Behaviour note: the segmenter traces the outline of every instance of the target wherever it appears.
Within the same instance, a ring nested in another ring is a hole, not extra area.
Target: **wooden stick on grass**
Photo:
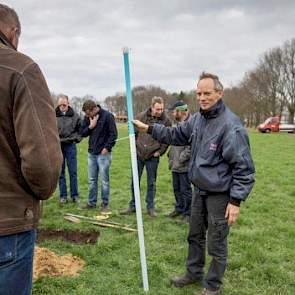
[[[64,219],[71,222],[76,223],[80,223],[80,218],[85,220],[84,221],[91,224],[96,225],[103,227],[107,227],[111,228],[122,229],[131,232],[137,232],[137,230],[132,228],[115,224],[114,224],[99,222],[95,220],[88,220],[92,218],[86,218],[88,217],[83,218],[75,216],[72,216],[72,214],[65,214]]]

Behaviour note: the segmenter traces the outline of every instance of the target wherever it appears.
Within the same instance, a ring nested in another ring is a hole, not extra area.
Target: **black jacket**
[[[69,106],[68,110],[64,115],[60,110],[58,106],[55,110],[57,119],[58,130],[61,143],[76,143],[80,142],[82,138],[81,135],[81,127],[82,121],[78,114]]]
[[[181,123],[177,127],[165,128],[161,125],[156,124],[149,127],[149,131],[155,139],[168,144],[179,145],[191,144],[191,155],[189,165],[189,176],[193,184],[201,190],[209,192],[229,192],[231,199],[240,201],[245,200],[251,191],[254,184],[254,180],[255,170],[250,151],[250,147],[247,133],[239,118],[228,109],[221,99],[207,112],[199,112],[191,116],[189,120]]]
[[[92,129],[88,129],[90,122],[89,117],[85,117],[82,124],[82,136],[85,137],[89,136],[89,145],[88,152],[92,154],[96,155],[100,154],[104,147],[111,153],[112,148],[115,144],[117,137],[117,130],[114,117],[111,113],[103,109],[98,105],[99,109],[99,116],[96,127]]]

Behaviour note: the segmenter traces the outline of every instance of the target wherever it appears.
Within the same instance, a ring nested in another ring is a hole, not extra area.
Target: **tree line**
[[[264,53],[259,59],[257,64],[253,69],[246,73],[239,85],[229,88],[225,90],[225,100],[229,106],[233,109],[248,126],[256,126],[267,118],[278,115],[285,118],[288,123],[294,123],[295,105],[295,40],[294,38],[285,42],[282,46],[273,48]]]
[[[294,123],[295,107],[295,38],[287,41],[281,46],[270,49],[261,55],[256,65],[250,71],[246,72],[241,82],[234,86],[224,89],[224,101],[241,119],[248,127],[255,127],[264,120],[269,117],[278,115],[285,117],[289,123]],[[132,89],[134,115],[149,108],[152,96],[161,96],[165,100],[167,108],[177,100],[182,100],[187,103],[191,112],[195,112],[198,108],[195,90],[170,93],[158,86],[152,85],[145,86],[137,86]],[[106,97],[101,104],[114,114],[120,116],[127,115],[126,94],[118,92],[115,95]],[[81,115],[83,102],[87,99],[92,99],[96,101],[95,97],[86,94],[84,97],[72,97],[70,101],[73,108]],[[56,95],[52,94],[52,95],[56,102]]]

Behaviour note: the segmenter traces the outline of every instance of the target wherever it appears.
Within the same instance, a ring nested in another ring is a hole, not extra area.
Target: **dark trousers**
[[[154,200],[156,192],[156,185],[157,171],[159,163],[159,157],[152,157],[152,158],[145,160],[144,161],[138,158],[137,159],[138,170],[139,182],[140,182],[144,167],[146,167],[147,177],[147,184],[146,203],[147,209],[151,209],[154,208]],[[133,209],[135,209],[135,201],[133,185],[133,178],[132,181],[131,186],[132,198],[129,203],[129,207]]]
[[[176,203],[175,204],[175,211],[176,211],[184,215],[190,216],[191,207],[192,193],[191,183],[189,179],[188,174],[187,172],[183,173],[176,172],[172,172],[173,187],[174,191],[175,199]]]
[[[216,290],[220,288],[226,267],[227,259],[227,236],[229,232],[229,227],[226,219],[225,218],[225,213],[229,200],[229,195],[221,193],[202,195],[196,190],[193,195],[188,240],[189,245],[187,263],[187,273],[190,277],[198,279],[203,278],[205,262],[206,246],[206,232],[207,234],[207,243],[208,253],[212,258],[207,274],[204,279],[204,286],[210,290]]]
[[[66,163],[67,165],[69,174],[70,184],[70,190],[71,198],[75,200],[78,196],[78,192],[77,171],[77,157],[76,144],[72,143],[61,143],[61,148],[63,156],[63,161],[61,174],[59,180],[60,198],[62,199],[66,199],[67,197],[67,189],[65,171]]]

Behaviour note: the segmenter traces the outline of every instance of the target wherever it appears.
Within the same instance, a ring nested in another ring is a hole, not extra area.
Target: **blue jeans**
[[[26,232],[4,236],[0,236],[0,294],[3,295],[27,295],[31,294],[32,284],[32,273],[33,261],[34,247],[36,234],[36,230],[31,230]]]
[[[157,171],[159,163],[159,157],[153,157],[145,161],[144,159],[144,161],[138,158],[137,159],[138,171],[139,181],[139,183],[143,172],[144,166],[146,166],[147,178],[147,184],[146,203],[147,209],[153,209],[154,207],[154,202],[156,191],[156,185]],[[135,201],[133,185],[133,180],[132,178],[131,188],[132,198],[130,202],[129,201],[129,206],[131,209],[135,209]]]
[[[191,206],[192,194],[192,190],[191,183],[189,179],[188,174],[187,172],[182,173],[176,172],[172,172],[173,186],[176,203],[175,206],[175,211],[187,216],[190,216]]]
[[[89,195],[88,204],[92,206],[96,206],[98,193],[98,179],[99,173],[101,176],[101,197],[103,206],[108,206],[109,202],[110,185],[109,180],[109,170],[111,163],[111,153],[104,155],[96,155],[88,153],[88,169],[89,191]]]
[[[76,144],[72,143],[61,143],[61,148],[63,156],[63,161],[61,174],[59,179],[60,199],[66,199],[67,197],[67,189],[65,173],[65,168],[66,162],[68,168],[70,183],[70,190],[71,198],[74,199],[78,198],[78,192],[77,171],[77,155]]]

